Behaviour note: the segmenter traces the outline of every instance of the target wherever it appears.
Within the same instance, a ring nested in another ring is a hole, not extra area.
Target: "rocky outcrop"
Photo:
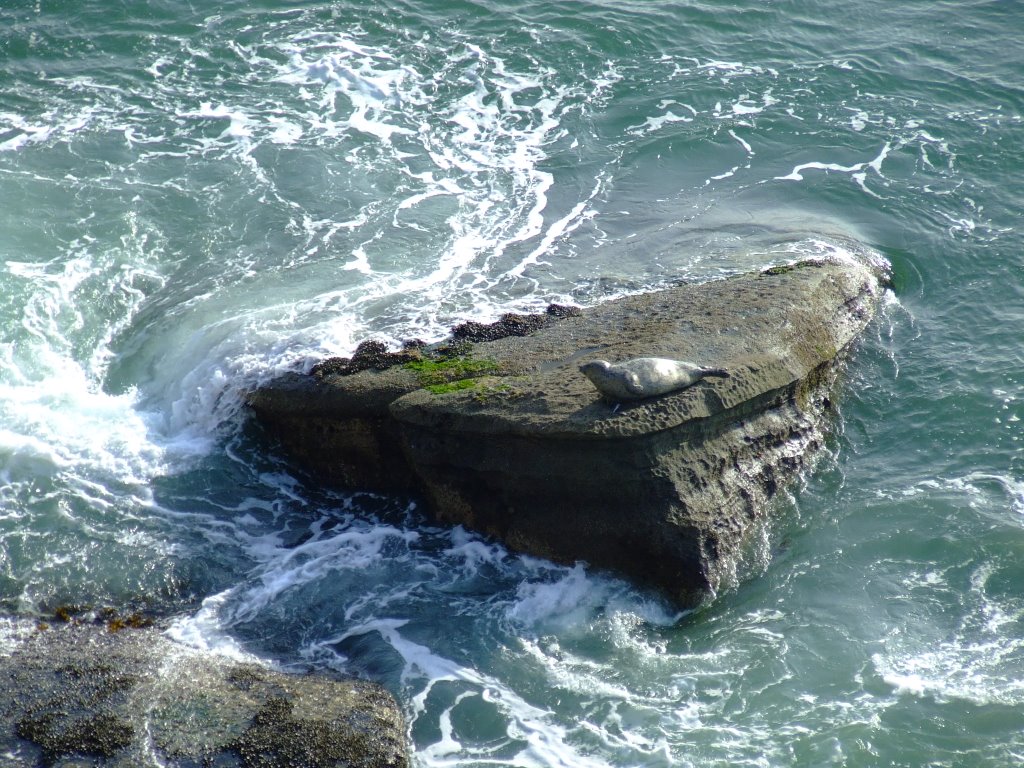
[[[820,438],[817,415],[826,408],[836,362],[872,317],[880,289],[877,271],[859,263],[805,262],[758,273],[623,298],[579,312],[555,312],[524,334],[495,338],[474,326],[475,343],[456,338],[435,347],[408,346],[390,363],[345,370],[350,362],[336,361],[313,375],[289,374],[252,393],[249,401],[258,418],[302,464],[339,486],[420,493],[437,519],[495,536],[514,549],[563,562],[584,561],[659,587],[680,604],[692,605],[716,589],[750,526],[782,483],[791,478]],[[731,373],[658,398],[621,403],[603,401],[577,366],[596,357],[616,362],[640,356],[666,357],[726,368]]]
[[[322,768],[329,767],[406,768],[408,762],[403,721],[394,699],[378,685],[359,680],[284,674],[255,663],[241,663],[176,644],[156,629],[73,623],[28,632],[11,654],[0,656],[0,761],[5,765],[42,766],[123,766],[160,765],[184,768],[215,766]]]

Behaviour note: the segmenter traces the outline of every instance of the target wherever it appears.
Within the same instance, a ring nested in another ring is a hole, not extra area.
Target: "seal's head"
[[[604,397],[613,401],[618,401],[637,398],[643,396],[643,387],[638,378],[633,372],[624,369],[619,365],[614,365],[604,360],[595,360],[580,366],[580,370]]]
[[[610,362],[603,360],[595,360],[586,363],[579,366],[579,369],[584,375],[593,380],[593,376],[607,373],[611,366]]]

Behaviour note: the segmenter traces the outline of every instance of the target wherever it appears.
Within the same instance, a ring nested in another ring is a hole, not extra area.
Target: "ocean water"
[[[6,0],[0,6],[0,653],[59,605],[131,607],[175,617],[172,635],[212,652],[254,656],[287,669],[335,669],[383,681],[405,709],[417,766],[1004,766],[1024,763],[1024,240],[1020,223],[1024,200],[1024,6],[1015,0],[852,0],[846,3],[559,0],[438,0],[330,1]],[[523,557],[466,531],[432,526],[415,500],[319,487],[270,450],[246,417],[242,394],[276,374],[350,351],[363,339],[442,338],[451,324],[565,301],[585,305],[682,279],[706,280],[815,253],[875,253],[892,263],[893,289],[842,373],[827,448],[753,537],[731,583],[699,610],[684,614],[612,575]]]

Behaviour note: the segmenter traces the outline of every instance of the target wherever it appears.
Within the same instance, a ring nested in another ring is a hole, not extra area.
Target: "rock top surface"
[[[251,402],[258,408],[293,408],[304,413],[357,414],[385,407],[397,421],[460,431],[585,439],[638,436],[709,417],[805,378],[812,370],[836,357],[858,334],[871,314],[878,281],[870,267],[851,264],[804,262],[791,267],[622,298],[550,324],[530,336],[505,338],[473,345],[473,358],[493,361],[497,375],[481,376],[478,386],[439,395],[422,387],[416,373],[403,365],[316,380],[308,377],[285,377],[256,392]],[[596,358],[619,361],[637,357],[665,357],[725,368],[732,374],[726,379],[707,379],[693,387],[658,398],[620,405],[603,401],[588,380],[577,370],[580,364]],[[275,399],[275,390],[289,393]]]

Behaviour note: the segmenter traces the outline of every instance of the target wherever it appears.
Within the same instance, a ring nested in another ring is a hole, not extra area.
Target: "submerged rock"
[[[73,623],[34,632],[21,641],[10,656],[0,656],[0,754],[6,755],[4,765],[42,766],[120,766],[162,765],[180,768],[211,766],[254,768],[263,766],[397,768],[408,766],[403,719],[392,697],[378,685],[361,680],[284,674],[255,663],[244,663],[180,646],[153,628],[111,630],[106,626]]]
[[[750,525],[821,438],[818,423],[839,358],[872,318],[880,291],[878,272],[865,264],[813,261],[741,276],[618,299],[530,329],[515,321],[524,333],[494,337],[460,325],[460,354],[454,362],[430,362],[430,348],[420,350],[427,360],[342,376],[287,375],[252,393],[248,400],[258,418],[302,464],[338,486],[421,493],[437,519],[495,536],[514,549],[563,562],[584,561],[659,587],[681,605],[692,605],[715,590],[732,563]],[[665,357],[728,369],[730,377],[710,379],[660,397],[621,403],[604,401],[577,367],[595,357],[617,362],[636,357]]]

